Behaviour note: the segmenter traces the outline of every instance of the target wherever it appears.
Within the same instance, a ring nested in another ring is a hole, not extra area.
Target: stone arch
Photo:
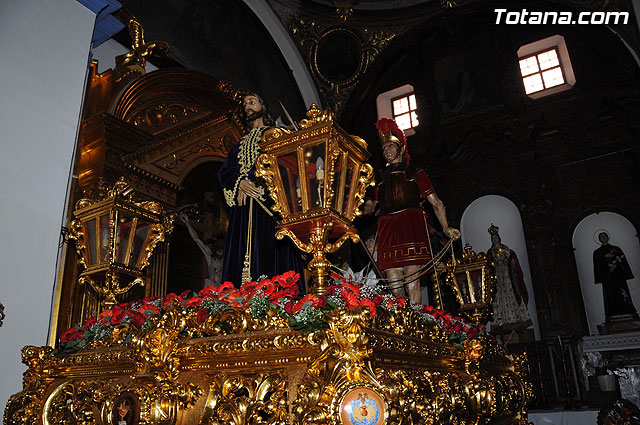
[[[122,158],[113,171],[114,175],[126,175],[137,192],[176,207],[177,194],[182,190],[181,184],[189,173],[200,165],[210,161],[223,161],[229,149],[245,133],[240,118],[239,92],[230,85],[201,72],[182,69],[165,69],[155,71],[135,80],[116,94],[105,111],[105,149],[113,151]]]

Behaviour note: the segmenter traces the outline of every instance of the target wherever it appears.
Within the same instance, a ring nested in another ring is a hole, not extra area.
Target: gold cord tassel
[[[245,258],[244,258],[242,274],[242,284],[252,281],[251,274],[251,254],[252,238],[253,216],[253,198],[249,197],[249,215],[247,235],[247,240]]]

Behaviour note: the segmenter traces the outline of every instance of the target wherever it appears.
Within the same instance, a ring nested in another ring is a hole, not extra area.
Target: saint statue
[[[272,277],[293,270],[300,274],[300,289],[302,293],[306,292],[303,274],[303,265],[299,254],[288,240],[275,240],[276,222],[270,209],[273,203],[265,188],[255,177],[255,162],[262,151],[259,144],[265,131],[275,124],[266,104],[258,94],[250,93],[245,95],[242,102],[248,133],[232,146],[218,174],[228,206],[230,207],[229,224],[225,240],[225,247],[221,278],[222,282],[229,281],[238,286],[247,281],[256,280],[261,276]]]
[[[621,318],[637,319],[638,315],[632,301],[627,281],[634,278],[631,269],[624,253],[620,247],[609,244],[609,235],[605,232],[601,232],[598,236],[601,246],[594,251],[593,258],[595,281],[596,284],[602,284],[604,303],[606,322],[610,321],[613,316],[624,316]]]
[[[493,317],[492,332],[506,332],[513,331],[520,333],[532,325],[531,318],[527,308],[529,298],[522,271],[516,253],[507,246],[501,243],[498,227],[492,224],[488,230],[491,236],[492,245],[487,252],[487,262],[493,266],[497,280],[497,288],[493,304]]]

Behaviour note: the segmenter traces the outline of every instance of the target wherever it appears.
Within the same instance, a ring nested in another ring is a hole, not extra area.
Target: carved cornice
[[[630,350],[635,349],[640,349],[640,332],[635,332],[633,333],[613,334],[609,335],[587,336],[583,337],[582,342],[582,348],[584,353],[593,352]]]

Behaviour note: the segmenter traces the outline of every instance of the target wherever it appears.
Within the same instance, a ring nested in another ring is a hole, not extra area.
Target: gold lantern
[[[126,292],[137,284],[144,286],[145,281],[142,269],[148,265],[150,257],[157,243],[164,240],[165,234],[172,232],[172,218],[163,215],[161,206],[155,201],[136,202],[132,200],[132,190],[122,176],[110,190],[101,184],[93,197],[80,199],[76,204],[75,218],[70,225],[70,237],[76,240],[79,262],[85,267],[79,278],[79,284],[89,283],[97,293],[105,297],[104,305],[109,307],[116,303],[116,296]]]
[[[362,139],[348,134],[333,121],[333,113],[327,110],[322,111],[313,103],[305,119],[300,122],[300,130],[293,132],[278,128],[266,131],[261,146],[265,152],[257,160],[256,175],[263,178],[275,203],[272,209],[282,215],[275,234],[278,239],[288,236],[301,251],[314,254],[309,264],[314,280],[314,294],[325,294],[327,290],[327,278],[329,263],[324,254],[334,252],[349,238],[356,243],[360,239],[352,224],[353,219],[360,214],[359,207],[363,201],[366,188],[373,184],[373,168],[365,162],[369,157],[366,142]]]
[[[453,257],[447,262],[446,282],[453,290],[460,307],[459,312],[473,322],[479,324],[486,324],[492,312],[492,305],[497,285],[495,275],[492,269],[488,266],[485,254],[481,252],[477,255],[467,243],[460,261]]]

